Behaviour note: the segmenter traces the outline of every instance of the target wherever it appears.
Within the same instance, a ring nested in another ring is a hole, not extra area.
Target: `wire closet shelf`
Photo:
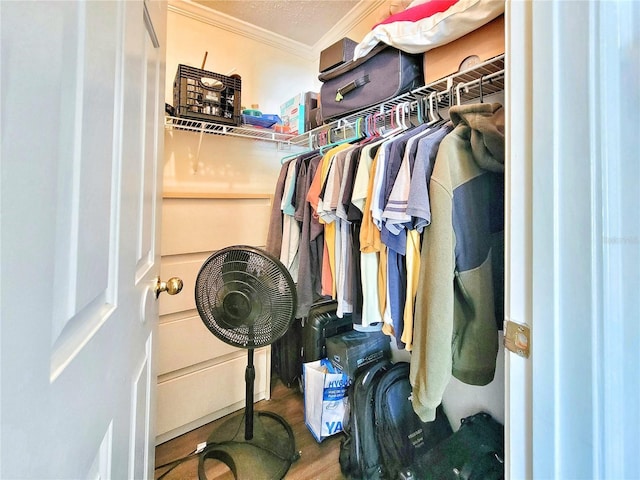
[[[221,124],[200,120],[169,116],[165,116],[165,128],[171,130],[179,130],[218,135],[231,136],[288,144],[293,137],[292,135],[288,134],[279,133],[272,130],[244,125],[238,126]]]
[[[358,130],[357,125],[360,120],[369,116],[376,116],[376,121],[384,123],[391,121],[394,109],[404,104],[409,106],[411,115],[415,115],[419,103],[431,98],[436,109],[442,109],[474,99],[504,91],[504,53],[484,62],[479,63],[466,69],[406,93],[330,122],[302,134],[293,136],[271,130],[244,125],[239,126],[219,124],[205,121],[169,116],[165,116],[165,128],[170,130],[174,129],[209,134],[231,136],[274,142],[284,149],[295,146],[313,149],[341,142],[353,137]]]

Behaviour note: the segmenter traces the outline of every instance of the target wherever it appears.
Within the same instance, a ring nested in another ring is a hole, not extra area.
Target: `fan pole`
[[[254,351],[252,348],[248,350],[248,359],[245,373],[246,393],[245,400],[246,398],[245,415],[245,440],[251,440],[253,437],[253,425],[254,417],[253,419],[254,410],[253,412],[254,389],[255,374],[254,359]]]

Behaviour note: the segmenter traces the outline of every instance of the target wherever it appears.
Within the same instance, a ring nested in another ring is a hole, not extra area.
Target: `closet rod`
[[[456,94],[456,100],[459,105],[460,103],[460,92],[462,90],[472,98],[481,98],[484,96],[504,90],[504,85],[502,81],[494,85],[493,80],[503,79],[505,72],[503,69],[488,75],[484,75],[468,82],[461,82],[457,84],[455,88]],[[487,85],[490,86],[489,91],[483,90]]]
[[[481,76],[480,78],[473,80],[469,82],[462,83],[463,87],[468,88],[472,86],[473,85],[478,85],[482,82],[484,82],[489,81],[489,82],[495,78],[503,77],[505,73],[504,69],[493,73],[485,76]]]

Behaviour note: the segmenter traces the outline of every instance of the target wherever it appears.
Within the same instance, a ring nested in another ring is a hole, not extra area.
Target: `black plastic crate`
[[[174,108],[177,117],[220,123],[239,125],[241,117],[241,76],[235,75],[230,77],[212,72],[180,64],[177,70],[173,86]]]

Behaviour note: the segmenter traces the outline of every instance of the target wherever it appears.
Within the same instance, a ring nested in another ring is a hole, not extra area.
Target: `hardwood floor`
[[[304,415],[303,396],[297,388],[288,388],[276,377],[273,382],[271,399],[257,402],[254,407],[256,411],[263,410],[275,413],[283,417],[290,425],[294,433],[296,450],[300,452],[300,458],[292,464],[284,478],[288,480],[346,480],[341,472],[338,460],[340,441],[345,435],[341,433],[330,437],[318,444],[304,423]],[[222,418],[157,446],[155,453],[156,470],[154,478],[158,480],[170,467],[158,467],[188,455],[194,451],[196,445],[207,440],[210,434],[226,417]],[[168,473],[162,480],[198,480],[198,456],[193,456]],[[206,465],[207,480],[232,480],[234,476],[226,465],[214,460],[207,460]],[[252,480],[261,479],[260,471],[256,473]]]

